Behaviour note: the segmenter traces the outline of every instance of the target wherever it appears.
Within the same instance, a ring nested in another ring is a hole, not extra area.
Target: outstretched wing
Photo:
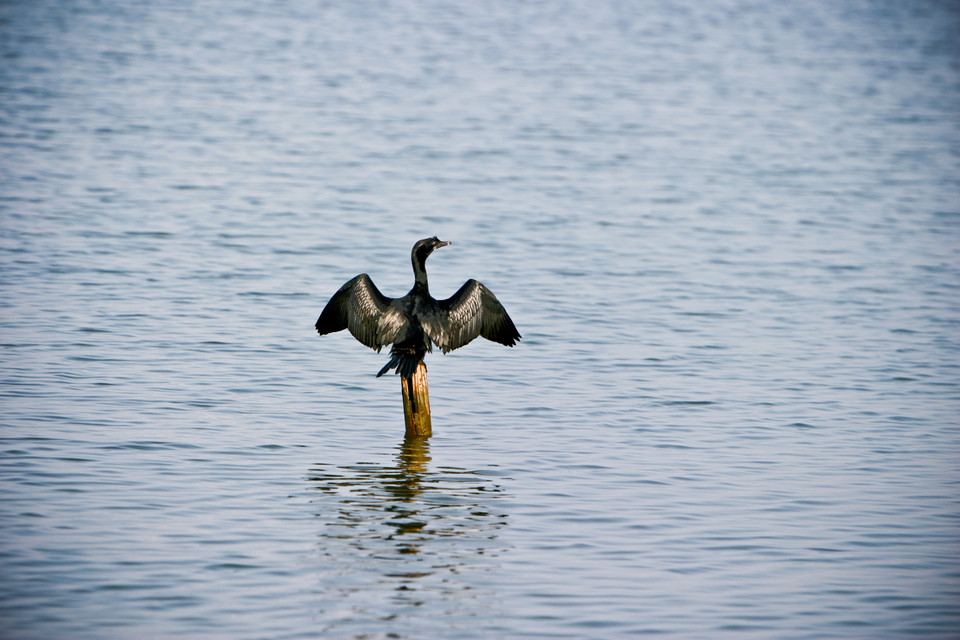
[[[467,344],[479,336],[512,347],[521,337],[513,322],[502,305],[488,288],[477,280],[471,279],[466,282],[454,295],[447,299],[438,302],[437,317],[421,321],[430,339],[446,353]]]
[[[381,293],[367,274],[360,274],[347,282],[337,291],[323,310],[315,325],[317,332],[322,335],[346,329],[361,343],[379,352],[384,345],[394,342],[407,321],[394,304],[394,299],[385,296]]]

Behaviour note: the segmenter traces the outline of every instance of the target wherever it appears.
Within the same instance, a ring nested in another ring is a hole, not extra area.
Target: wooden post
[[[402,386],[403,404],[406,432],[407,437],[424,438],[432,436],[432,430],[427,380],[427,373],[425,365],[421,360],[412,376],[401,378]]]

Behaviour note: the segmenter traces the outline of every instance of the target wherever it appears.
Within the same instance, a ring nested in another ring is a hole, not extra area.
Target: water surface
[[[520,637],[951,638],[960,626],[960,436],[960,52],[956,3],[552,2],[551,3],[6,2],[0,8],[0,392],[2,399],[0,636],[14,638],[515,638]],[[398,379],[373,377],[386,360],[344,334],[317,337],[311,324],[334,291],[356,273],[368,272],[386,295],[401,296],[412,283],[408,252],[415,240],[435,234],[454,243],[429,258],[431,291],[445,298],[471,276],[490,286],[525,336],[514,350],[483,341],[428,359],[435,437],[426,443],[404,441]]]

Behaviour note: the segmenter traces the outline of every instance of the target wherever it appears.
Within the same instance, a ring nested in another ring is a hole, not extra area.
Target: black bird
[[[415,278],[413,288],[402,298],[388,298],[381,293],[367,274],[361,274],[346,282],[329,301],[315,324],[317,332],[322,335],[346,329],[361,343],[379,352],[384,345],[391,344],[391,360],[378,372],[377,377],[393,369],[404,378],[411,376],[434,343],[445,353],[463,346],[479,336],[512,347],[521,337],[503,306],[486,286],[471,278],[452,296],[445,300],[436,300],[429,293],[425,261],[435,249],[451,244],[434,237],[417,241],[412,250],[412,261]]]

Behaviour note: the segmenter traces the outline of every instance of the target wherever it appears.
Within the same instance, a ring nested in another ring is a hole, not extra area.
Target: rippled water
[[[0,4],[0,392],[2,396],[0,635],[11,638],[266,638],[759,637],[955,637],[960,625],[960,40],[960,7],[950,2],[492,2],[196,2],[105,3],[85,1]],[[386,360],[344,334],[317,337],[311,324],[337,286],[367,271],[388,296],[410,287],[409,248],[416,239],[435,234],[454,243],[430,258],[431,288],[441,298],[472,276],[494,289],[525,337],[514,350],[482,341],[429,361],[434,438],[404,442],[398,380],[373,376]]]

